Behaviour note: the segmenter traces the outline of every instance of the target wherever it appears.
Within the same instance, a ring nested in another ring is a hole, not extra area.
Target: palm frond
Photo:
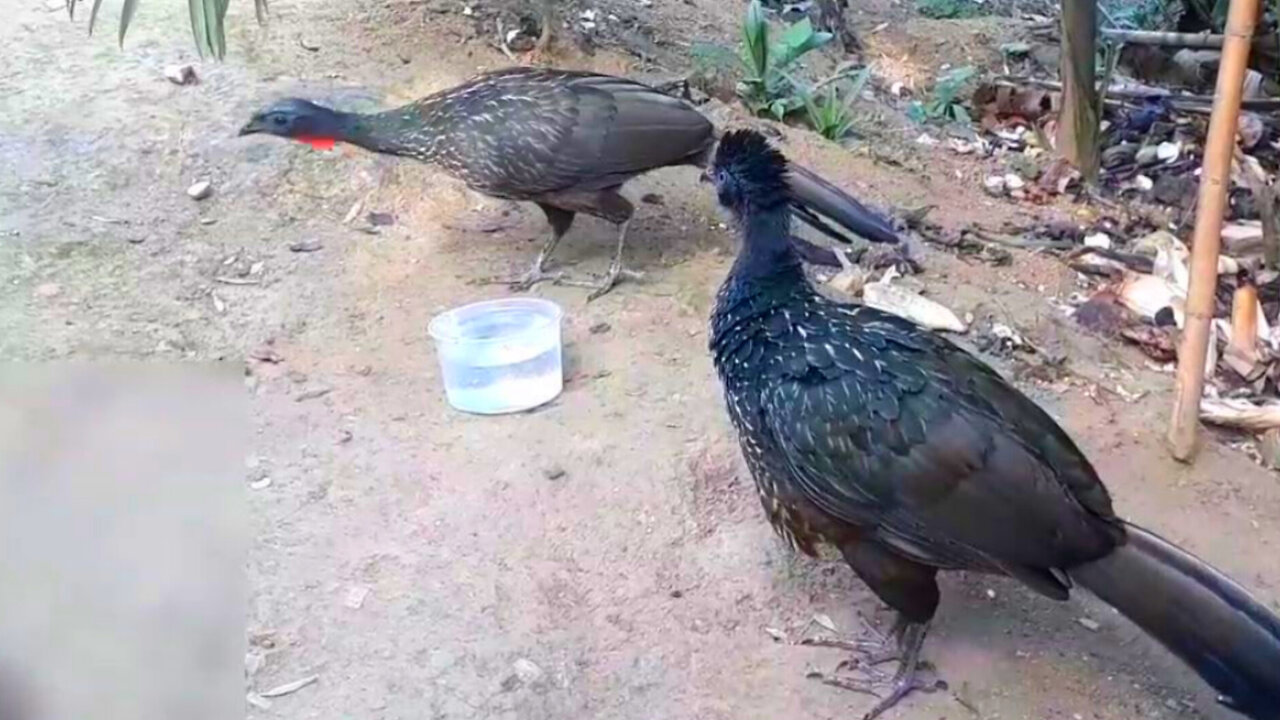
[[[229,5],[229,0],[188,0],[192,33],[196,48],[201,57],[212,56],[220,60],[225,56],[226,44],[225,16]],[[137,8],[138,0],[123,0],[119,24],[119,42],[122,47],[124,40]],[[256,17],[259,23],[265,23],[268,11],[268,0],[254,0]],[[95,27],[102,0],[92,0],[88,31],[91,35]],[[74,20],[76,6],[90,0],[66,0],[69,17]]]

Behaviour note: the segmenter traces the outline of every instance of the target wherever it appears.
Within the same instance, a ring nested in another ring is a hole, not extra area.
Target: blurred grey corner
[[[241,364],[64,364],[0,365],[0,720],[220,720],[244,716],[244,677],[247,532],[243,476],[248,422]]]

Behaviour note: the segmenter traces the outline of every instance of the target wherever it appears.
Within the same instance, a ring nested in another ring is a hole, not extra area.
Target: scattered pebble
[[[598,322],[589,327],[590,334],[597,335],[606,333],[611,330],[611,325],[607,322]]]
[[[541,680],[545,675],[544,671],[536,664],[525,658],[520,658],[514,662],[512,668],[518,678],[523,682],[527,684],[534,684]]]
[[[340,430],[338,442],[341,444],[345,444],[351,442],[353,438],[353,434],[351,430],[344,429]]]
[[[1080,625],[1093,632],[1097,632],[1101,627],[1099,623],[1087,617],[1080,617],[1077,621]]]
[[[566,475],[566,470],[559,465],[553,465],[542,470],[545,478],[549,480],[558,480]]]
[[[647,193],[642,196],[641,200],[643,203],[660,206],[665,204],[664,198],[660,194],[654,193]]]
[[[180,86],[194,84],[198,83],[198,78],[192,65],[186,64],[182,65],[176,64],[166,65],[163,71],[164,75],[170,82]]]
[[[316,399],[324,396],[332,392],[333,388],[328,386],[321,386],[299,393],[295,398],[295,402],[301,402]]]
[[[319,240],[313,239],[308,239],[289,244],[289,250],[296,253],[306,253],[315,252],[322,249],[323,245]]]
[[[1007,173],[1003,178],[1005,187],[1007,187],[1010,191],[1021,190],[1025,188],[1026,182],[1021,176],[1015,173]]]
[[[993,589],[988,588],[985,592],[987,597],[992,600],[996,599],[997,595]]]
[[[771,638],[778,642],[785,642],[787,638],[785,633],[778,629],[770,627],[765,627],[764,630]]]
[[[357,374],[367,377],[372,374],[372,366],[365,364],[356,369]]]
[[[1004,176],[997,176],[993,175],[985,178],[983,188],[986,193],[995,197],[999,197],[1004,194],[1006,185]]]
[[[368,212],[367,219],[370,225],[377,227],[380,226],[389,226],[395,224],[395,218],[393,214],[381,212]]]
[[[212,195],[213,189],[212,182],[205,180],[195,182],[195,183],[188,187],[187,192],[188,196],[197,201],[206,199]]]
[[[349,588],[343,602],[344,606],[353,610],[357,610],[361,608],[371,591],[370,587],[363,585],[356,585]]]
[[[273,482],[271,476],[265,476],[260,479],[250,483],[249,487],[253,490],[262,490],[268,488]]]
[[[35,292],[36,295],[43,298],[51,298],[61,294],[61,287],[56,283],[45,283],[36,287]]]

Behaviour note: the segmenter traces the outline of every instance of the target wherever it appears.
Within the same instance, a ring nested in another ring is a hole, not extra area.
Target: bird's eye
[[[272,122],[275,126],[279,127],[283,127],[287,123],[287,119],[282,115],[273,115],[272,118]]]

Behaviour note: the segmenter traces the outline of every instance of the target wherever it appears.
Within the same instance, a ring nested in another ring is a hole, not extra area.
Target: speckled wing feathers
[[[527,199],[559,191],[615,188],[633,177],[656,168],[690,162],[700,158],[713,141],[712,126],[697,110],[687,103],[631,81],[591,73],[515,68],[485,75],[452,90],[423,99],[414,105],[422,116],[422,123],[443,129],[432,143],[430,159],[479,191],[502,198]]]
[[[815,295],[809,301],[784,303],[769,313],[746,302],[721,321],[738,324],[734,331],[718,333],[717,361],[725,370],[727,390],[736,366],[765,375],[750,382],[758,391],[760,443],[771,445],[785,458],[785,468],[772,467],[773,483],[801,496],[823,512],[868,532],[906,557],[935,567],[999,570],[1015,575],[1045,593],[1058,596],[1066,591],[1048,571],[1103,555],[1114,541],[1107,531],[1113,518],[1108,495],[1087,462],[1050,418],[986,367],[938,336],[921,332],[903,320],[868,308],[837,305]],[[1031,433],[1011,433],[1005,424],[1013,421],[1032,424]],[[1069,458],[1068,467],[1052,468],[1049,458]]]

